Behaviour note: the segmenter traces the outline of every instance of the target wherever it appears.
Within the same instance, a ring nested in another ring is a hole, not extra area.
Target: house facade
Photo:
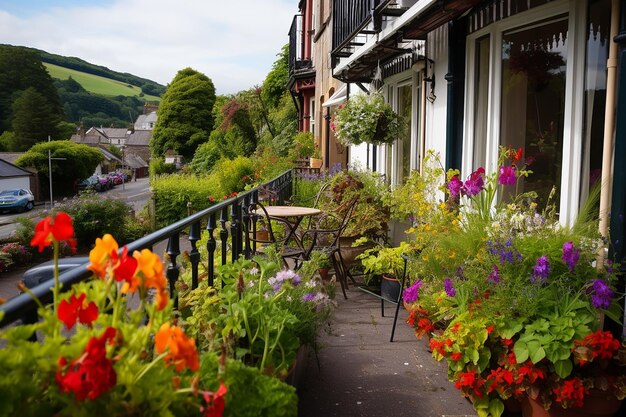
[[[567,224],[574,220],[581,204],[592,186],[610,175],[613,155],[604,151],[617,145],[621,137],[612,138],[615,125],[610,120],[616,104],[610,100],[618,88],[610,75],[620,62],[609,54],[617,29],[611,34],[611,15],[617,22],[624,11],[624,1],[598,0],[524,0],[448,1],[422,0],[360,1],[334,0],[333,7],[332,75],[352,86],[365,85],[367,90],[380,89],[388,100],[409,122],[407,133],[392,146],[379,147],[374,153],[378,163],[376,169],[387,174],[392,183],[400,183],[410,170],[419,168],[426,149],[439,151],[447,168],[460,168],[464,177],[481,165],[491,171],[497,169],[499,147],[523,148],[533,174],[522,182],[522,191],[535,191],[544,203],[554,185],[558,190],[556,201],[562,221]],[[609,194],[617,190],[606,183]]]

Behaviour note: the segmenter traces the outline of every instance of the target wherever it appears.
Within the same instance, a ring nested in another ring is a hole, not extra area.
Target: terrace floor
[[[417,340],[411,327],[404,323],[408,313],[401,307],[393,343],[389,342],[395,305],[386,302],[385,317],[381,317],[380,300],[351,286],[348,292],[348,299],[344,300],[338,288],[336,299],[337,303],[329,328],[320,334],[319,368],[313,351],[309,355],[306,371],[298,387],[299,395],[299,417],[357,417],[411,416],[416,417],[471,416],[476,414],[470,403],[462,397],[452,383],[448,381],[445,363],[437,363],[429,353],[427,340]]]

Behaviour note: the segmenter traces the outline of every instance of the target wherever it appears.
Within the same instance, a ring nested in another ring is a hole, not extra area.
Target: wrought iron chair
[[[348,274],[345,264],[341,255],[339,241],[353,215],[358,200],[357,196],[340,207],[338,207],[338,211],[334,213],[324,213],[317,218],[314,224],[311,224],[309,228],[302,233],[301,239],[304,249],[304,259],[308,259],[313,251],[321,251],[327,254],[331,259],[335,274],[340,283],[344,296],[347,300],[346,290],[348,286],[347,278]]]
[[[245,229],[246,247],[254,254],[263,254],[263,248],[269,245],[275,245],[281,256],[286,267],[291,267],[288,261],[289,259],[293,260],[296,269],[305,258],[305,251],[301,247],[288,245],[287,241],[292,225],[284,219],[269,216],[269,215],[263,203],[257,202],[255,207],[251,207],[248,220],[244,225]],[[281,224],[287,233],[278,233],[276,226]]]

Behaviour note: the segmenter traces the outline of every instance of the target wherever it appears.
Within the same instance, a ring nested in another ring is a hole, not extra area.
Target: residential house
[[[611,15],[624,18],[618,9],[626,7],[624,0],[417,0],[334,0],[332,13],[333,39],[331,55],[333,76],[349,84],[350,95],[359,84],[372,88],[372,81],[382,81],[381,91],[398,112],[406,116],[410,123],[408,132],[392,146],[379,147],[368,159],[370,166],[376,156],[378,163],[376,169],[386,174],[393,183],[400,183],[411,169],[419,169],[425,150],[434,149],[440,153],[447,168],[460,168],[464,177],[479,166],[497,170],[499,146],[522,148],[534,173],[522,182],[522,191],[536,191],[544,202],[553,186],[558,188],[557,202],[562,223],[572,223],[591,185],[598,181],[601,171],[605,169],[604,184],[611,195],[610,178],[613,155],[603,155],[603,149],[611,149],[614,124],[605,125],[605,108],[612,115],[615,105],[606,101],[618,90],[607,78],[607,60],[614,33],[610,35]],[[624,193],[613,186],[613,213],[624,213]],[[616,153],[626,145],[626,133],[620,131],[618,122],[615,140]],[[615,165],[615,178],[622,190],[626,176],[620,163]],[[624,72],[624,65],[611,57],[608,62]],[[620,93],[617,100],[626,100],[626,94]],[[619,239],[623,240],[624,229],[622,224]]]
[[[134,128],[137,130],[153,130],[155,126],[157,118],[157,114],[156,109],[147,114],[143,114],[138,116],[134,124]]]
[[[33,193],[38,190],[38,187],[33,187],[36,183],[36,176],[32,173],[11,163],[5,159],[5,153],[0,153],[0,190],[21,188],[29,190],[33,190]]]

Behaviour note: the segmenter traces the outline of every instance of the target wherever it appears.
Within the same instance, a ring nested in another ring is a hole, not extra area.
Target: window
[[[587,12],[586,3],[573,0],[555,0],[486,25],[467,37],[467,71],[463,163],[463,176],[482,165],[490,172],[497,169],[499,145],[524,149],[524,157],[530,160],[533,174],[521,180],[519,192],[533,191],[538,194],[540,204],[545,203],[552,188],[558,187],[555,201],[562,223],[572,223],[578,211],[580,196],[584,194],[590,178],[600,162],[601,148],[597,146],[600,128],[592,114],[594,107],[601,106],[594,99],[603,97],[607,81],[600,78],[607,58],[601,50],[599,28],[608,26],[609,9],[605,7],[609,0],[591,0]]]
[[[310,99],[309,124],[309,130],[314,136],[315,132],[315,120],[317,116],[316,114],[315,105],[315,97],[311,97]]]

